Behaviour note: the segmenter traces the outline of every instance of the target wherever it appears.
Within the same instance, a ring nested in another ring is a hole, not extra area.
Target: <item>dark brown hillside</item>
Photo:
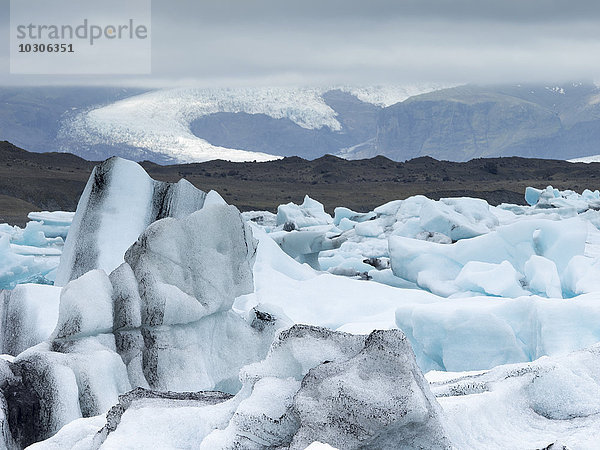
[[[153,178],[166,181],[175,181],[184,177],[203,190],[215,189],[230,203],[237,205],[241,210],[264,209],[275,211],[278,204],[292,201],[298,203],[306,193],[323,203],[330,213],[335,206],[344,206],[361,211],[366,211],[391,200],[422,194],[434,199],[452,196],[469,196],[483,198],[494,204],[505,202],[522,203],[526,186],[544,187],[549,184],[560,189],[573,189],[579,191],[600,188],[600,163],[588,164],[573,164],[564,161],[518,158],[477,159],[462,163],[439,161],[425,156],[401,164],[380,156],[366,160],[349,161],[328,155],[312,161],[294,157],[263,163],[234,163],[222,161],[212,161],[203,163],[162,166],[148,162],[141,163]],[[31,153],[13,146],[7,142],[0,142],[0,221],[23,225],[28,211],[47,209],[74,210],[94,163],[66,153]]]

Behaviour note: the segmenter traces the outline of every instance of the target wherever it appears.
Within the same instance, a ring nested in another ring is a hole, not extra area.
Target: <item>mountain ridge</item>
[[[384,109],[378,116],[376,151],[397,160],[404,160],[427,154],[436,158],[463,161],[476,157],[520,156],[571,159],[600,153],[597,143],[600,138],[600,107],[597,100],[600,95],[600,89],[592,83],[573,83],[563,86],[547,87],[527,85],[519,86],[487,86],[465,85],[418,95]]]
[[[543,188],[550,184],[557,188],[579,190],[600,188],[600,163],[571,163],[559,160],[530,159],[517,157],[484,159],[475,159],[468,162],[439,161],[426,155],[406,162],[396,162],[382,155],[367,160],[346,160],[329,154],[310,161],[294,156],[275,161],[255,163],[239,163],[216,160],[200,163],[169,165],[161,165],[148,161],[140,163],[154,179],[173,182],[185,178],[204,192],[213,189],[220,193],[226,201],[242,210],[267,210],[275,212],[278,205],[290,202],[301,203],[305,194],[323,203],[330,214],[336,206],[344,205],[357,211],[369,211],[386,202],[421,194],[433,198],[467,196],[482,198],[495,205],[504,202],[524,204],[524,193],[527,186]],[[0,145],[0,221],[22,226],[27,220],[27,213],[40,210],[74,210],[95,162],[65,153],[32,153],[4,141]]]

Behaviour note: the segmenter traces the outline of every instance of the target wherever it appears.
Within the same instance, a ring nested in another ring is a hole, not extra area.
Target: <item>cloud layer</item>
[[[176,1],[154,0],[152,6],[153,74],[149,77],[118,78],[114,77],[12,77],[8,75],[8,47],[0,53],[0,83],[68,83],[172,85],[177,84],[231,85],[324,84],[371,84],[433,82],[511,82],[556,81],[578,79],[600,79],[600,3],[593,1],[548,1],[401,0],[305,0],[301,1],[265,0]],[[8,43],[8,1],[1,0],[0,27]]]

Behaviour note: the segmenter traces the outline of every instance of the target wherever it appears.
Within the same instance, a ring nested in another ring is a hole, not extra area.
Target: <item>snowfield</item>
[[[568,162],[572,162],[575,163],[579,162],[586,163],[600,162],[600,155],[592,155],[594,156],[590,156],[572,159],[568,160]]]
[[[442,89],[453,87],[453,85],[437,84],[420,84],[416,85],[409,85],[395,86],[391,85],[364,87],[343,86],[338,88],[355,96],[361,101],[383,107],[387,107],[405,100],[410,97]]]
[[[429,199],[421,195],[388,203],[366,213],[340,207],[330,216],[319,202],[307,196],[302,204],[280,205],[276,214],[262,211],[240,213],[214,192],[204,193],[186,182],[164,183],[153,181],[138,164],[113,157],[95,168],[75,213],[32,213],[26,229],[0,225],[0,279],[5,290],[0,293],[0,374],[2,439],[7,448],[61,449],[162,448],[230,449],[487,448],[597,448],[600,414],[600,192],[527,188],[527,206],[505,204],[495,207],[473,198]]]

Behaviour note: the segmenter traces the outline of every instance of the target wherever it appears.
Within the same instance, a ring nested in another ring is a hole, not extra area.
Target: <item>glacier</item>
[[[105,105],[94,106],[65,115],[57,134],[62,150],[67,151],[73,148],[111,145],[143,150],[156,158],[173,162],[198,162],[216,159],[235,161],[267,161],[282,158],[273,154],[214,145],[192,133],[190,125],[195,119],[218,113],[242,113],[266,116],[275,119],[286,119],[306,130],[328,129],[336,133],[343,129],[336,112],[325,102],[323,95],[330,91],[338,89],[352,95],[366,103],[383,107],[402,101],[411,96],[447,87],[435,84],[424,85],[359,87],[351,86],[305,87],[209,88],[187,87],[171,89],[157,89]]]
[[[115,158],[96,166],[75,213],[33,212],[25,229],[2,224],[4,285],[0,297],[0,430],[6,448],[168,448],[516,448],[594,448],[594,430],[600,429],[600,351],[600,218],[598,190],[581,192],[528,188],[525,195],[528,205],[489,205],[480,199],[415,197],[393,201],[365,213],[338,206],[330,215],[318,201],[307,196],[301,204],[280,205],[276,214],[264,211],[240,212],[214,192],[204,193],[185,181],[166,183],[153,181],[137,163]]]
[[[325,104],[320,95],[323,91],[314,88],[296,89],[284,88],[224,89],[180,88],[156,90],[83,112],[70,119],[60,132],[64,139],[76,140],[90,145],[112,142],[145,148],[180,162],[196,162],[214,159],[226,159],[232,161],[266,161],[281,158],[276,155],[219,147],[195,136],[190,130],[189,125],[193,119],[218,112],[246,112],[252,114],[264,114],[274,118],[288,118],[303,128],[311,129],[326,126],[333,130],[339,130],[341,126],[335,117],[335,111]]]

